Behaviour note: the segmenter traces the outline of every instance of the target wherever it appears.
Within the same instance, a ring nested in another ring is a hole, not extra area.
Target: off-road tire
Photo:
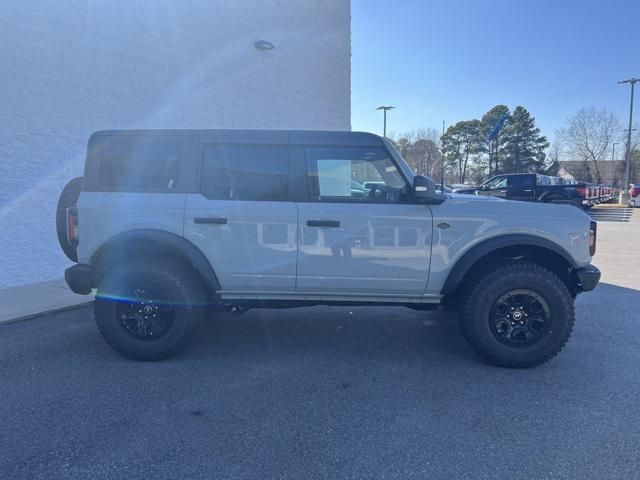
[[[515,261],[489,267],[488,271],[478,276],[470,285],[468,293],[464,296],[459,315],[459,325],[465,339],[479,355],[494,365],[510,368],[527,368],[539,365],[553,358],[564,346],[568,340],[574,325],[575,315],[573,299],[566,285],[557,275],[540,265],[525,261]],[[493,304],[505,293],[516,289],[528,289],[534,291],[546,301],[550,310],[550,323],[536,343],[528,346],[516,346],[506,345],[496,338],[490,327],[490,314]]]
[[[115,350],[124,356],[132,359],[152,361],[165,359],[177,353],[186,346],[190,338],[193,324],[203,313],[207,298],[200,280],[192,270],[178,261],[168,258],[138,258],[118,264],[106,273],[99,285],[94,305],[95,319],[99,330],[106,342]],[[127,332],[118,315],[118,302],[126,302],[127,294],[131,288],[139,284],[154,285],[168,294],[174,311],[172,323],[168,331],[159,338],[142,340],[134,337]]]
[[[57,206],[56,213],[56,228],[58,240],[61,248],[67,257],[74,262],[78,262],[77,247],[69,243],[67,239],[67,222],[66,213],[68,208],[72,207],[76,207],[81,192],[83,177],[76,177],[67,183],[60,195]]]

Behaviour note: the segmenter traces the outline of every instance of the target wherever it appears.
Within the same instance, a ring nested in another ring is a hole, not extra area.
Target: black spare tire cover
[[[74,262],[78,262],[77,247],[69,242],[67,238],[67,222],[66,213],[68,208],[72,207],[76,207],[82,187],[83,177],[76,177],[67,183],[62,192],[59,198],[56,213],[56,225],[57,235],[61,248],[67,257]]]

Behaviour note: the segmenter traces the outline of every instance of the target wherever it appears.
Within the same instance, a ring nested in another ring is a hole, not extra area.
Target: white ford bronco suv
[[[574,324],[574,296],[595,287],[601,274],[590,262],[595,251],[596,225],[585,213],[573,206],[515,202],[489,197],[437,193],[433,180],[414,174],[388,140],[369,133],[347,132],[232,130],[126,130],[96,132],[89,140],[84,176],[70,181],[59,199],[57,224],[61,247],[76,264],[64,272],[71,290],[85,295],[96,289],[95,318],[102,335],[115,350],[131,358],[150,360],[166,358],[186,345],[194,319],[221,310],[243,311],[251,307],[276,308],[311,305],[393,305],[425,310],[441,307],[458,310],[461,332],[473,348],[488,361],[506,367],[532,367],[551,358],[564,347]]]

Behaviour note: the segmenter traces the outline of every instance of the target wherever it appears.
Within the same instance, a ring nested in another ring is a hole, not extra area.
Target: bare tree
[[[551,142],[546,154],[546,174],[557,176],[559,171],[560,167],[559,161],[562,154],[562,141],[556,136],[555,140]]]
[[[572,118],[568,119],[568,126],[558,132],[558,136],[567,146],[568,153],[576,160],[583,160],[592,180],[600,184],[602,178],[601,171],[601,162],[607,160],[610,155],[612,143],[618,140],[620,136],[620,124],[616,116],[605,108],[597,109],[593,106],[589,108],[582,108]]]
[[[439,132],[432,128],[423,128],[406,133],[392,138],[400,152],[416,174],[433,176],[441,169],[442,155],[439,146]]]

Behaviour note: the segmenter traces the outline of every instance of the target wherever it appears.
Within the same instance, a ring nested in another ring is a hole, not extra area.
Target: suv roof
[[[365,132],[337,131],[291,130],[249,130],[215,129],[172,130],[166,129],[141,129],[139,130],[108,130],[98,131],[92,134],[89,143],[104,137],[123,136],[196,136],[200,142],[207,143],[277,144],[306,145],[312,144],[323,145],[328,144],[342,146],[377,146],[383,143],[382,138],[377,135]]]

